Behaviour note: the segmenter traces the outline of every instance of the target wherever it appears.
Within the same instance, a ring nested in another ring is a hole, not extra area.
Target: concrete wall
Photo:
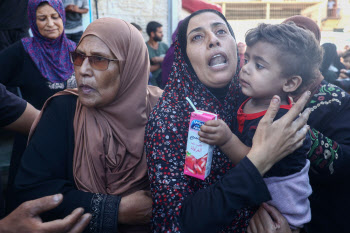
[[[104,17],[114,17],[122,19],[128,22],[133,22],[141,26],[143,30],[143,36],[145,40],[148,40],[148,36],[146,32],[146,26],[149,21],[157,21],[163,25],[163,34],[164,32],[163,42],[170,44],[172,39],[168,37],[168,32],[170,29],[170,25],[168,25],[168,16],[169,18],[168,9],[168,0],[97,0],[98,6],[98,12],[99,18]],[[91,0],[92,6],[93,19],[96,19],[95,0]],[[180,9],[176,11],[180,16],[181,0],[171,0],[173,1],[177,1],[177,7]]]

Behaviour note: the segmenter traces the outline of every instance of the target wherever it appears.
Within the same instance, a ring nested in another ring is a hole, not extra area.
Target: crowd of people
[[[22,38],[0,52],[0,66],[3,71],[0,80],[0,127],[18,132],[15,140],[6,195],[1,197],[1,202],[6,199],[6,213],[0,221],[0,232],[224,232],[308,232],[347,232],[348,186],[348,167],[350,152],[350,127],[347,123],[347,114],[350,110],[350,96],[346,91],[347,71],[350,67],[350,54],[347,50],[339,57],[333,44],[320,45],[321,34],[317,24],[307,17],[295,16],[287,19],[281,24],[262,24],[248,31],[244,42],[237,43],[233,29],[220,12],[208,9],[197,11],[180,21],[173,35],[171,47],[162,42],[163,26],[155,20],[147,24],[146,31],[150,39],[145,42],[137,24],[114,18],[95,19],[83,32],[81,16],[89,11],[88,1],[68,0],[28,0],[28,20],[33,36],[17,35]],[[208,144],[214,147],[209,175],[203,180],[185,174],[186,147],[192,108],[185,98],[190,99],[196,109],[216,114],[219,119],[203,122],[198,134],[201,145]],[[20,87],[23,99],[7,91],[5,87]],[[10,35],[6,30],[1,36]]]

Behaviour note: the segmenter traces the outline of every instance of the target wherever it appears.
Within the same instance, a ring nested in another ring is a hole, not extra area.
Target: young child
[[[342,55],[342,62],[344,65],[346,70],[350,70],[350,50],[345,51]]]
[[[288,94],[297,94],[302,85],[308,85],[319,73],[319,67],[322,61],[322,50],[312,33],[298,27],[293,23],[274,25],[261,24],[256,28],[250,30],[246,35],[247,48],[245,54],[245,64],[240,71],[240,82],[243,94],[248,97],[239,108],[237,114],[237,125],[233,135],[227,125],[221,120],[207,122],[202,126],[199,134],[201,141],[218,146],[235,163],[245,156],[252,145],[252,140],[259,121],[264,115],[274,95],[278,95],[281,99],[281,106],[275,120],[284,115],[293,106]],[[309,162],[306,156],[311,146],[310,138],[307,137],[303,142],[303,146],[277,163],[263,176],[271,194],[272,200],[269,204],[275,206],[286,218],[292,229],[300,228],[311,219],[310,205],[307,197],[312,193],[308,178]],[[242,141],[247,147],[241,145]]]

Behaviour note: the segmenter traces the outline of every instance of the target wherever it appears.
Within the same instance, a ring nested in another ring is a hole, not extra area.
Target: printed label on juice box
[[[184,174],[198,178],[203,180],[209,175],[211,167],[212,158],[213,150],[213,146],[204,143],[199,140],[198,132],[200,128],[206,121],[211,120],[217,119],[217,115],[215,114],[203,111],[199,111],[195,112],[192,112],[191,115],[188,136],[187,142],[185,163]]]

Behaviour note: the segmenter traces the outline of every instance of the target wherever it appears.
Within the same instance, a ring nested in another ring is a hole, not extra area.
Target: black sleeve
[[[27,104],[27,102],[11,93],[6,90],[6,87],[1,84],[0,85],[0,127],[3,127],[12,123],[15,121],[22,115],[26,108]]]
[[[81,191],[76,188],[73,176],[73,161],[74,141],[73,124],[76,96],[60,96],[52,99],[45,109],[38,125],[23,156],[19,170],[15,179],[13,200],[16,206],[23,202],[41,197],[58,193],[64,194],[64,201],[56,208],[43,214],[43,219],[47,221],[59,218],[63,218],[72,212],[75,208],[82,207],[93,215],[89,226],[87,227],[86,232],[103,232],[107,231],[116,232],[117,228],[117,217],[120,197],[108,195],[85,192]]]
[[[18,72],[22,72],[22,69],[24,61],[25,51],[21,41],[17,41],[17,42],[5,49],[0,52],[0,68],[1,72],[0,79],[0,83],[1,83],[7,86],[20,86],[19,74],[18,76],[17,74]]]
[[[245,207],[259,205],[263,202],[267,201],[271,199],[269,192],[260,174],[255,167],[246,156],[242,161],[217,183],[195,193],[184,200],[180,215],[180,226],[184,232],[217,232],[221,227],[229,225],[231,223],[236,211]]]

